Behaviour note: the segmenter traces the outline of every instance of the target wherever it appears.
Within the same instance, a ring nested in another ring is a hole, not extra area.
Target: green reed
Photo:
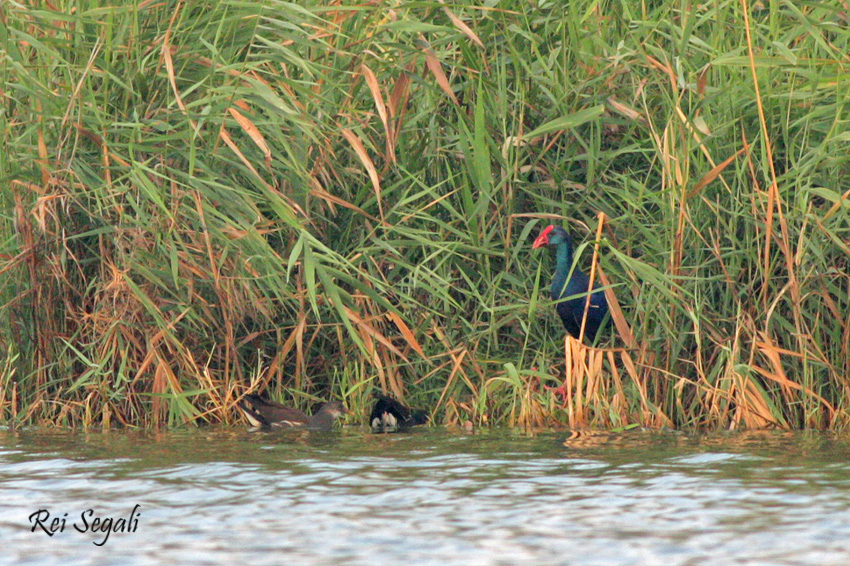
[[[383,2],[375,4],[227,0],[116,3],[96,0],[60,1],[7,4],[0,9],[0,200],[0,339],[4,356],[0,378],[0,422],[142,426],[191,422],[239,422],[235,404],[247,390],[269,390],[274,397],[302,407],[331,396],[345,399],[361,419],[375,388],[431,409],[437,423],[664,425],[688,427],[845,427],[850,389],[850,130],[846,108],[850,94],[850,28],[846,9],[832,3],[748,2]],[[566,224],[580,244],[581,265],[589,267],[594,250],[623,312],[594,373],[565,375],[563,330],[548,296],[552,259],[529,248],[536,233],[548,223]],[[552,392],[567,376],[575,381],[571,405]]]

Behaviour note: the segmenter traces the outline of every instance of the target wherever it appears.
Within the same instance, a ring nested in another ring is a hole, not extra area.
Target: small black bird
[[[240,408],[248,420],[252,427],[293,428],[306,428],[327,431],[332,429],[335,419],[347,413],[340,401],[332,401],[325,403],[314,416],[309,416],[297,409],[291,408],[272,401],[266,400],[254,394],[248,394],[240,402]]]
[[[373,432],[379,433],[384,432],[392,432],[405,429],[414,426],[428,423],[428,414],[424,411],[412,410],[391,397],[380,394],[376,394],[377,399],[370,416],[370,421]]]
[[[556,247],[556,262],[551,294],[553,300],[557,301],[556,309],[567,332],[575,338],[579,337],[590,282],[588,276],[577,268],[573,268],[573,248],[572,241],[566,230],[558,226],[549,225],[539,235],[533,244],[533,249],[548,246]],[[607,315],[609,311],[607,300],[599,285],[594,284],[587,311],[585,327],[585,335],[590,342],[594,341],[599,330],[605,326],[610,319]],[[565,299],[573,295],[575,298]]]

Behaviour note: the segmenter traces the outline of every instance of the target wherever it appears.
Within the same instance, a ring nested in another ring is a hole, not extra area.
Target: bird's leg
[[[567,399],[567,392],[565,384],[560,385],[562,386],[556,387],[551,387],[547,386],[546,389],[556,396],[560,396],[562,405],[566,407]]]

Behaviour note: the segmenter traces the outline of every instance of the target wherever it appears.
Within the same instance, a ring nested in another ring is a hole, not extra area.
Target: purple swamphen
[[[550,225],[543,229],[532,245],[534,249],[546,246],[554,247],[556,259],[554,277],[551,289],[551,297],[557,302],[556,308],[567,332],[575,338],[579,338],[590,282],[588,277],[577,266],[573,267],[573,247],[571,238],[565,229],[559,226]],[[599,285],[594,284],[587,311],[585,327],[585,335],[590,342],[594,341],[598,332],[608,321],[608,305],[604,292]]]

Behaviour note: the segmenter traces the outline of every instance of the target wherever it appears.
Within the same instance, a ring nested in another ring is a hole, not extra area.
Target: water
[[[275,564],[548,565],[850,565],[850,438],[811,434],[756,433],[694,437],[680,434],[636,432],[582,436],[565,444],[563,432],[529,436],[517,431],[482,431],[472,435],[432,428],[410,434],[378,435],[348,429],[331,433],[250,433],[239,430],[214,429],[156,433],[0,432],[0,564],[62,565],[95,564]],[[50,536],[39,527],[33,533],[30,515],[42,509],[65,522],[65,529]],[[123,532],[90,532],[93,518],[123,520]],[[137,504],[135,529],[130,515]]]

